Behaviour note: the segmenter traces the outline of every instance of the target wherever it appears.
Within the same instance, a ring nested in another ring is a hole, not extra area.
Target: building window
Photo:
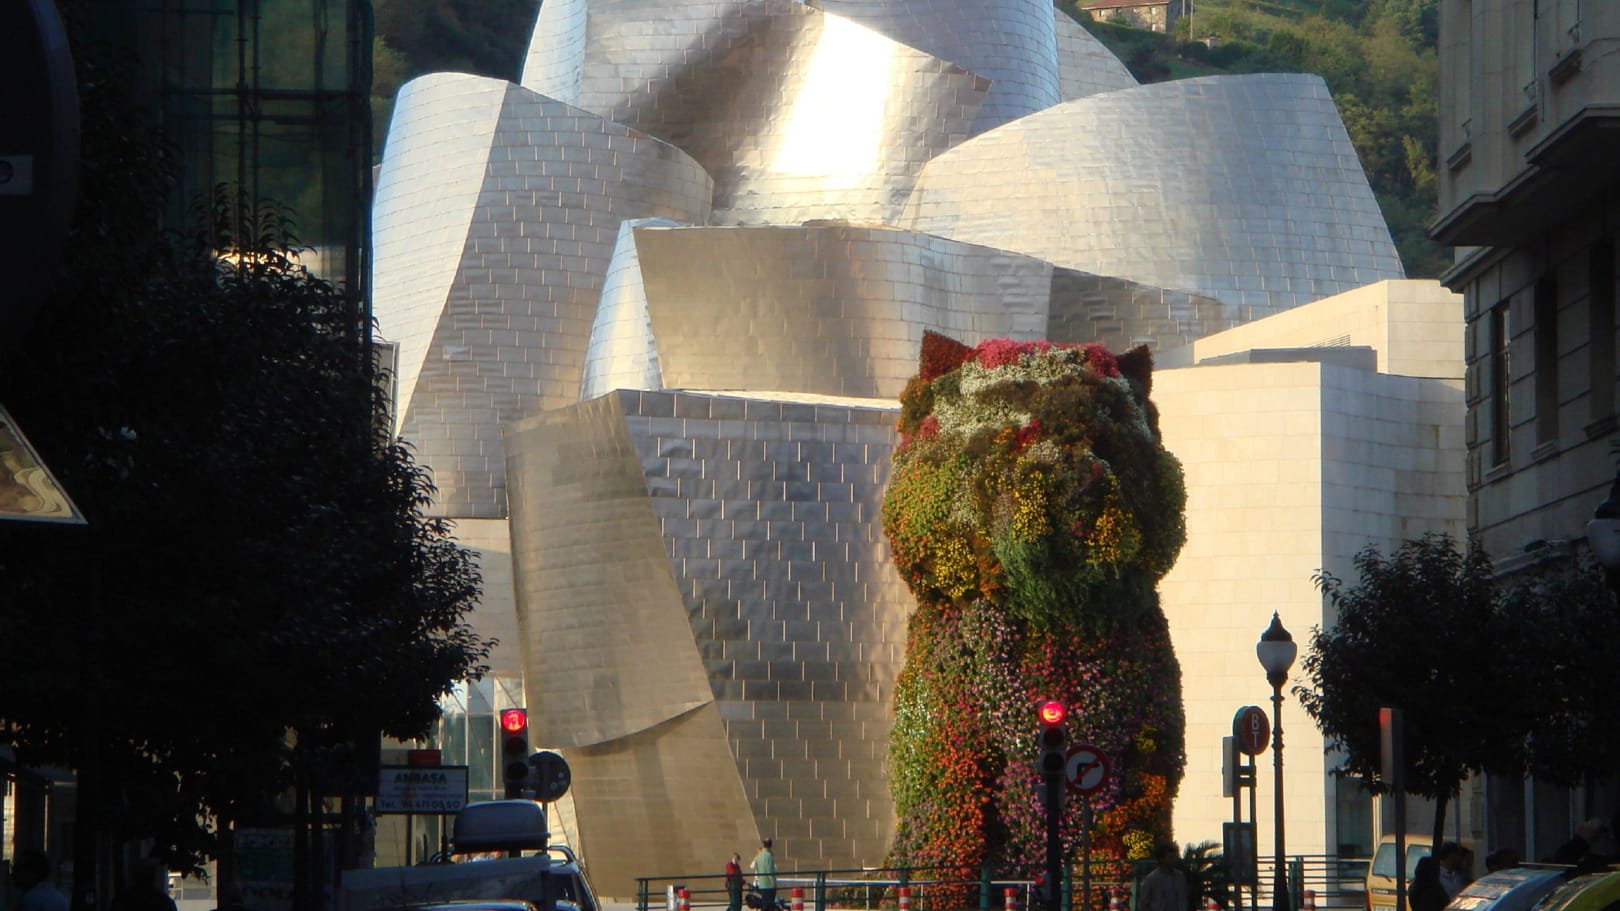
[[[1338,856],[1354,858],[1371,857],[1376,846],[1373,831],[1373,799],[1361,778],[1348,776],[1334,776],[1336,852]]]
[[[1594,422],[1610,417],[1614,414],[1615,371],[1615,263],[1613,238],[1607,238],[1589,248],[1588,344],[1590,391],[1590,417]]]
[[[1544,276],[1534,285],[1533,312],[1536,424],[1537,444],[1557,442],[1559,427],[1559,350],[1557,282],[1552,276]]]
[[[1510,331],[1508,302],[1503,302],[1492,309],[1490,315],[1490,382],[1492,465],[1503,465],[1509,461],[1509,447]]]

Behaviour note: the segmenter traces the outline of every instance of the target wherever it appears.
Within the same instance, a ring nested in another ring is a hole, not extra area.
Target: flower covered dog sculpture
[[[1150,389],[1151,357],[1144,346],[1117,357],[1101,346],[993,340],[972,348],[929,332],[922,345],[921,367],[902,395],[901,438],[884,504],[883,523],[898,567],[918,602],[910,621],[905,667],[897,684],[890,770],[898,820],[892,862],[912,866],[946,865],[1023,873],[1044,859],[1043,809],[1035,760],[1036,703],[1052,697],[1068,705],[1071,738],[1096,746],[1111,760],[1112,774],[1090,797],[1093,857],[1146,858],[1155,840],[1169,836],[1171,804],[1183,769],[1183,726],[1179,668],[1154,586],[1173,564],[1185,537],[1181,464],[1161,445]],[[1080,834],[1080,802],[1070,800],[1062,831],[1075,857]]]

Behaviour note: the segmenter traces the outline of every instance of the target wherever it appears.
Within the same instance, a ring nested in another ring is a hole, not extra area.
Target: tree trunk
[[[1437,851],[1440,845],[1444,843],[1445,821],[1445,813],[1450,801],[1450,795],[1443,795],[1436,800],[1432,834],[1431,853]]]

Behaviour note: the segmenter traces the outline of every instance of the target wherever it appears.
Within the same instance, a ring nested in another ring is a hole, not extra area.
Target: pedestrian
[[[744,879],[740,864],[740,854],[734,852],[727,861],[725,867],[725,882],[728,898],[728,911],[741,911]]]
[[[132,865],[125,887],[114,896],[108,911],[176,911],[176,905],[168,891],[168,872],[165,866],[153,859],[143,859]]]
[[[1505,869],[1516,867],[1520,864],[1520,854],[1515,848],[1501,848],[1486,857],[1487,872],[1494,872]]]
[[[772,839],[766,837],[762,842],[762,848],[751,862],[750,869],[755,873],[754,886],[760,893],[762,911],[776,911],[776,863],[772,849]]]
[[[1186,875],[1177,865],[1179,851],[1174,842],[1161,842],[1155,850],[1156,867],[1141,880],[1139,885],[1136,906],[1137,911],[1187,911],[1192,900]]]
[[[1417,863],[1407,891],[1407,899],[1410,911],[1443,911],[1448,901],[1448,897],[1440,881],[1441,861],[1432,855],[1421,858]]]
[[[13,911],[68,911],[69,900],[50,883],[51,867],[49,857],[44,851],[36,849],[18,850],[13,860],[11,880],[20,893]]]
[[[1433,855],[1438,864],[1438,879],[1448,901],[1455,896],[1467,884],[1468,879],[1461,866],[1466,858],[1471,864],[1471,851],[1465,856],[1465,850],[1458,842],[1448,841],[1441,844]]]

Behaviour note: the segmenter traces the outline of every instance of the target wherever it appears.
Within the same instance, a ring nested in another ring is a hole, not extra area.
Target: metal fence
[[[804,911],[898,911],[903,889],[911,911],[1002,911],[1009,907],[1038,911],[1043,900],[1036,868],[1001,871],[963,867],[787,871],[777,876],[777,897],[796,911],[801,904]],[[1287,858],[1290,907],[1298,911],[1365,911],[1364,879],[1369,861],[1324,855],[1297,855]],[[1059,898],[1063,911],[1134,911],[1134,883],[1152,867],[1151,861],[1125,862],[1108,860],[1067,867]],[[711,911],[729,904],[724,874],[637,877],[637,911]],[[1274,865],[1261,861],[1258,868],[1258,888],[1238,889],[1225,886],[1225,872],[1219,866],[1203,872],[1212,881],[1211,897],[1220,909],[1269,909],[1273,907]]]

